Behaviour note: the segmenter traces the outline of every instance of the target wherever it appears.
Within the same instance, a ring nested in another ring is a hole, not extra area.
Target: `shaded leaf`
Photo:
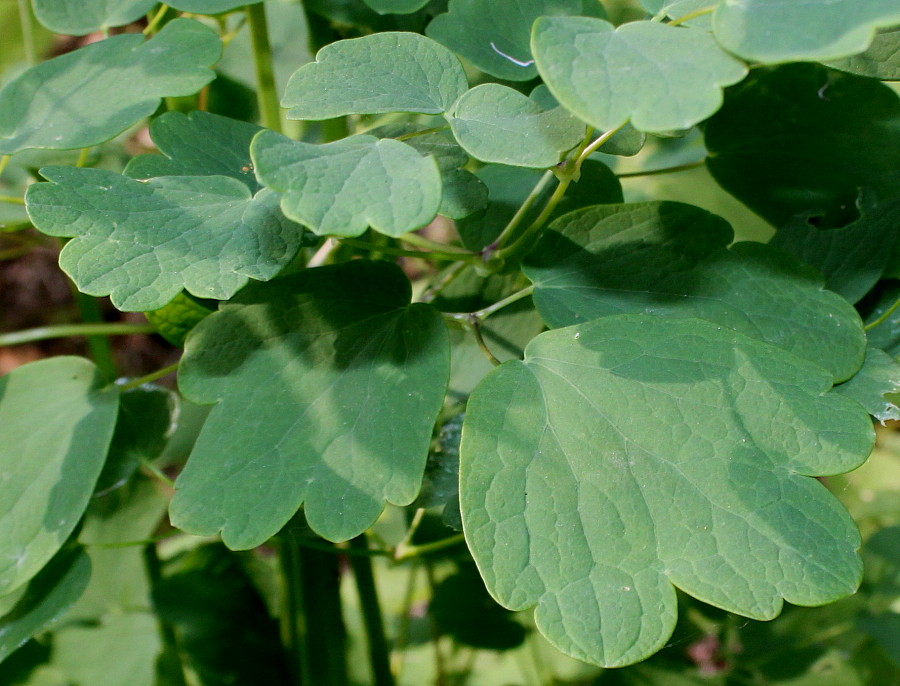
[[[900,27],[879,31],[866,51],[843,59],[828,62],[827,66],[863,76],[892,81],[900,80]]]
[[[417,507],[427,508],[447,506],[454,502],[458,513],[459,448],[464,415],[460,414],[448,419],[442,426],[438,436],[437,445],[429,454],[425,469],[422,487],[415,503]]]
[[[98,369],[85,358],[58,357],[22,365],[0,379],[0,426],[3,430],[0,445],[0,595],[5,595],[30,580],[52,558],[72,532],[86,508],[103,465],[113,432],[118,409],[118,391],[106,385]]]
[[[428,4],[429,0],[364,0],[367,5],[380,14],[388,14],[392,13],[401,14],[408,14],[417,11]]]
[[[32,637],[48,628],[76,602],[86,587],[91,575],[90,559],[81,547],[74,546],[60,550],[54,557],[29,583],[11,611],[0,617],[0,662],[4,661],[10,654]]]
[[[560,103],[584,121],[603,131],[614,129],[628,122],[639,131],[664,132],[688,128],[710,116],[722,105],[722,88],[742,80],[747,72],[746,66],[721,50],[705,31],[638,20],[616,28],[604,20],[581,17],[543,17],[535,23],[532,39],[532,50],[542,78]]]
[[[360,135],[324,145],[316,145],[293,141],[272,131],[264,131],[254,138],[251,151],[257,176],[262,183],[283,194],[280,205],[286,216],[302,224],[318,235],[359,236],[368,228],[394,237],[425,226],[436,216],[441,200],[441,181],[437,165],[433,159],[422,157],[412,146],[390,139],[379,140],[369,135]]]
[[[900,282],[894,281],[887,281],[871,311],[866,318],[866,325],[870,327],[867,331],[867,336],[871,346],[883,350],[894,357],[900,357]]]
[[[182,177],[159,177],[140,182],[105,170],[50,167],[41,171],[50,182],[31,185],[25,199],[33,224],[48,235],[73,236],[60,254],[60,265],[85,294],[110,296],[117,308],[127,311],[145,311],[161,308],[184,289],[198,297],[226,300],[252,280],[269,280],[291,261],[302,242],[303,228],[286,219],[279,208],[280,197],[265,188],[254,196],[243,182],[224,176]]]
[[[713,28],[716,39],[728,50],[746,59],[762,63],[773,63],[808,60],[825,60],[841,58],[865,51],[873,39],[876,29],[900,23],[900,6],[893,0],[830,0],[824,3],[797,2],[793,0],[741,0],[721,2],[713,15]]]
[[[539,16],[576,15],[581,12],[582,4],[580,0],[518,0],[512,5],[492,0],[450,0],[447,13],[439,15],[428,25],[426,32],[428,36],[445,45],[459,55],[473,63],[478,69],[498,78],[511,81],[526,81],[537,77],[529,43],[532,25]]]
[[[879,281],[888,266],[893,247],[898,242],[900,222],[900,200],[878,204],[874,204],[862,197],[858,204],[862,216],[856,222],[841,228],[822,230],[813,225],[807,217],[796,217],[778,230],[770,243],[818,269],[825,275],[827,288],[842,295],[851,303],[856,303]]]
[[[608,667],[639,661],[661,648],[673,630],[676,616],[675,586],[704,602],[753,618],[767,619],[779,614],[783,599],[799,605],[818,605],[853,592],[860,579],[859,536],[849,515],[813,476],[843,472],[858,466],[872,449],[873,433],[869,418],[856,403],[828,391],[832,381],[826,371],[790,353],[703,320],[624,314],[540,334],[527,348],[524,362],[508,362],[491,373],[469,399],[462,439],[460,495],[466,539],[492,595],[510,610],[536,606],[536,625],[553,644],[571,656]]]
[[[483,84],[466,92],[454,105],[446,117],[458,142],[470,154],[481,161],[517,166],[547,168],[556,165],[566,151],[573,149],[585,136],[585,126],[560,106],[546,112],[533,100],[509,87],[498,84]]]
[[[836,387],[835,391],[855,400],[866,409],[868,413],[883,423],[889,420],[900,420],[900,407],[895,403],[900,399],[896,394],[900,393],[900,363],[883,351],[869,346],[863,367],[852,378]]]
[[[525,261],[524,273],[535,283],[535,303],[548,325],[558,327],[622,313],[650,313],[703,318],[787,350],[829,370],[835,381],[847,380],[862,366],[866,340],[857,312],[841,297],[824,289],[820,275],[780,251],[757,243],[739,243],[728,249],[734,235],[726,221],[694,206],[668,201],[591,207],[560,217]]]
[[[55,33],[79,36],[110,28],[127,25],[141,18],[157,4],[154,0],[32,0],[33,13],[39,22]]]
[[[209,67],[217,61],[221,53],[221,42],[213,30],[193,20],[177,19],[167,23],[157,35],[146,41],[141,35],[127,34],[114,36],[46,61],[24,72],[0,90],[0,154],[10,154],[30,148],[71,149],[93,146],[110,139],[155,111],[163,96],[186,96],[196,92],[214,78],[214,73]]]
[[[449,372],[449,352],[445,326],[436,310],[424,304],[409,305],[410,284],[399,268],[388,263],[354,261],[335,266],[318,268],[245,290],[199,324],[189,336],[178,376],[183,394],[198,402],[217,403],[205,425],[187,465],[178,479],[170,513],[174,525],[189,532],[211,534],[221,531],[224,543],[233,549],[251,548],[273,536],[303,504],[310,527],[330,540],[344,540],[359,534],[373,523],[386,503],[407,504],[418,494],[433,426],[442,402]]]
[[[719,185],[775,226],[782,226],[797,214],[823,215],[823,227],[842,226],[855,219],[855,204],[860,188],[869,188],[878,200],[890,200],[900,186],[900,99],[890,88],[874,80],[833,71],[814,64],[793,64],[771,69],[756,69],[747,81],[729,92],[724,107],[706,124],[707,166]]]
[[[156,328],[156,332],[172,344],[178,347],[183,347],[187,334],[203,319],[214,311],[187,294],[182,292],[162,308],[144,313],[149,323]]]
[[[254,193],[261,188],[254,175],[249,152],[251,140],[262,128],[256,125],[200,111],[193,111],[185,115],[179,112],[168,112],[154,119],[150,125],[150,135],[161,154],[142,154],[131,159],[125,168],[124,175],[140,180],[165,176],[228,176],[242,182]]]
[[[291,78],[281,104],[288,109],[288,118],[321,120],[351,114],[367,114],[401,112],[440,114],[446,111],[468,87],[465,73],[456,56],[437,42],[415,33],[386,32],[332,43],[318,51],[316,61],[300,67]]]
[[[203,14],[217,14],[233,10],[246,5],[257,4],[263,0],[173,0],[173,2],[167,4],[173,8],[185,12]]]
[[[900,667],[900,645],[898,645],[897,638],[900,634],[900,613],[892,612],[885,612],[880,614],[862,617],[857,621],[860,629],[871,636],[882,648],[896,666]]]

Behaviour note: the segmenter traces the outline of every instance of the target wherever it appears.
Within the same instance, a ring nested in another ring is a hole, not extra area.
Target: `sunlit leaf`
[[[263,0],[175,0],[166,3],[171,7],[184,12],[203,14],[217,14],[233,10],[246,5],[257,4]]]
[[[842,59],[828,62],[828,66],[837,69],[860,75],[884,80],[895,81],[900,80],[900,27],[879,31],[868,49],[864,52]]]
[[[156,0],[31,0],[35,16],[44,26],[56,33],[80,36],[101,30],[130,24],[142,17],[156,5]]]

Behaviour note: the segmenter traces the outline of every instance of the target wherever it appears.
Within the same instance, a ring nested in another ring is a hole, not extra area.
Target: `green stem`
[[[75,167],[80,168],[84,167],[87,163],[89,157],[90,149],[89,147],[85,147],[80,150],[79,156],[76,162]]]
[[[464,534],[457,534],[444,539],[424,544],[406,547],[401,551],[399,547],[394,559],[399,562],[417,558],[455,546],[465,542]]]
[[[151,373],[119,385],[120,392],[125,392],[157,380],[177,371],[179,364],[178,362]]]
[[[440,630],[432,613],[429,613],[429,623],[435,663],[435,686],[448,686],[446,663],[443,653],[440,646]],[[433,567],[430,562],[425,561],[423,565],[426,572],[426,577],[428,581],[431,599],[433,598],[436,585],[436,581]]]
[[[374,686],[394,686],[394,678],[390,668],[390,650],[384,631],[384,624],[373,571],[371,558],[366,556],[352,556],[350,560],[355,579],[368,640],[370,663],[374,680]],[[363,533],[350,541],[350,548],[367,551],[369,546]]]
[[[871,330],[884,323],[900,306],[900,298],[896,302],[874,321],[864,326],[864,330],[867,331]]]
[[[18,10],[22,37],[26,61],[29,66],[34,66],[36,63],[36,53],[30,7],[27,0],[18,0]]]
[[[270,44],[264,2],[245,7],[250,27],[251,38],[257,84],[257,98],[263,126],[277,132],[281,132],[281,117]]]
[[[76,336],[117,335],[137,334],[154,332],[155,328],[149,324],[125,323],[81,323],[40,327],[2,334],[0,334],[0,347],[10,346],[44,340]]]
[[[12,204],[25,205],[25,200],[22,198],[16,196],[0,195],[0,202],[3,202]]]
[[[404,141],[413,138],[443,131],[449,129],[449,126],[445,125],[413,132],[397,136],[395,140]]]
[[[89,334],[87,338],[88,349],[95,363],[105,377],[111,381],[117,377],[118,373],[114,360],[110,343],[105,334]],[[90,324],[104,324],[101,311],[97,299],[80,292],[72,283],[72,292],[83,323]]]
[[[619,126],[603,133],[581,150],[574,161],[574,170],[566,170],[573,178],[577,176],[584,161],[613,137],[617,133],[625,126],[625,122]]]
[[[0,174],[3,173],[11,158],[11,155],[2,155],[0,158]]]
[[[399,623],[392,660],[392,672],[401,678],[410,636],[410,629],[412,614],[412,607],[415,596],[418,572],[421,565],[414,563],[409,566],[409,572]]]
[[[554,176],[553,171],[548,170],[537,183],[496,239],[481,252],[488,257],[499,249],[506,245],[510,238],[515,232],[518,226],[536,201],[544,191],[547,185]]]
[[[400,240],[414,246],[419,247],[425,250],[433,251],[439,254],[450,255],[455,255],[457,259],[464,259],[465,256],[475,257],[476,254],[464,248],[444,244],[426,238],[418,234],[412,233],[407,233],[399,237]]]
[[[505,248],[498,250],[494,257],[499,261],[504,262],[514,257],[527,253],[531,248],[535,238],[537,237],[565,194],[572,180],[564,176],[560,181],[556,189],[539,215],[514,243]]]
[[[148,460],[142,458],[141,465],[143,471],[150,476],[156,479],[169,488],[174,489],[175,485],[174,481],[169,478],[161,469]]]
[[[469,263],[465,261],[457,261],[438,274],[419,299],[420,302],[428,303],[432,301],[463,272]]]
[[[303,658],[304,654],[301,638],[302,632],[300,622],[302,615],[302,591],[301,587],[302,571],[300,564],[299,551],[291,534],[283,534],[279,539],[279,559],[284,589],[284,606],[281,613],[281,622],[282,642],[287,648],[289,669],[294,686],[301,686],[312,683]]]
[[[532,285],[514,293],[487,307],[472,313],[476,317],[482,321],[496,312],[518,301],[532,295],[534,291],[534,286]]]
[[[427,260],[454,261],[460,260],[460,253],[445,254],[436,252],[429,252],[405,250],[388,246],[375,245],[366,241],[349,238],[340,238],[341,243],[349,246],[390,255],[419,258]]]
[[[645,171],[632,172],[616,174],[617,178],[629,178],[668,174],[686,171],[701,167],[706,163],[705,159],[671,167]]]
[[[152,18],[148,22],[148,24],[142,32],[145,35],[150,35],[156,32],[160,24],[169,10],[169,6],[165,4],[161,4],[160,8]]]
[[[676,26],[692,19],[712,13],[717,9],[717,5],[713,5],[690,12],[668,23],[669,26]]]
[[[180,652],[178,638],[174,626],[166,620],[157,611],[156,615],[162,639],[163,649],[158,665],[166,675],[173,686],[187,686],[187,681]],[[160,585],[163,579],[162,572],[162,565],[158,555],[155,542],[150,542],[144,549],[144,560],[150,582],[154,586]]]

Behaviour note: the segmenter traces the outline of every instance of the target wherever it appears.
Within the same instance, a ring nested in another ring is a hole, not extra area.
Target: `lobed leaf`
[[[842,297],[824,290],[821,276],[778,250],[756,243],[740,243],[726,250],[734,235],[723,219],[690,205],[666,201],[590,207],[562,216],[551,227],[526,260],[523,271],[535,284],[534,302],[549,326],[559,327],[623,313],[646,313],[704,318],[789,351],[828,370],[836,382],[848,379],[862,366],[866,341],[858,314]]]
[[[713,16],[713,29],[716,39],[728,50],[745,59],[767,64],[806,60],[828,60],[846,57],[865,51],[873,40],[876,29],[900,24],[900,7],[895,0],[830,0],[824,3],[798,2],[794,0],[725,0],[718,5]]]
[[[203,319],[214,311],[185,293],[179,293],[176,297],[160,309],[143,312],[149,323],[155,327],[157,333],[174,346],[183,347],[187,334]]]
[[[539,16],[579,15],[583,7],[580,0],[518,0],[514,3],[502,3],[491,0],[450,0],[447,13],[438,15],[427,27],[426,32],[428,36],[441,43],[471,62],[480,70],[498,78],[510,81],[528,81],[538,76],[528,43],[532,25]]]
[[[557,164],[565,153],[575,147],[585,137],[585,126],[560,106],[546,112],[533,100],[513,89],[499,84],[483,84],[466,92],[453,106],[446,116],[454,135],[464,149],[475,158],[483,161],[522,167],[548,168]]]
[[[508,362],[493,371],[469,398],[461,445],[460,498],[466,539],[492,595],[507,608],[519,610],[536,605],[536,625],[555,646],[576,658],[611,667],[637,662],[664,646],[676,621],[676,587],[707,603],[755,619],[769,619],[779,614],[783,599],[798,605],[818,605],[853,592],[860,580],[859,535],[849,515],[814,477],[850,470],[863,462],[874,444],[868,415],[855,403],[828,390],[832,380],[825,370],[788,352],[704,320],[621,314],[544,333],[529,343],[524,360]]]
[[[182,393],[196,402],[216,403],[179,478],[169,514],[176,528],[203,535],[221,532],[224,543],[234,549],[254,548],[276,533],[303,504],[307,521],[316,532],[331,540],[347,540],[371,526],[387,502],[404,506],[418,494],[435,420],[441,407],[450,370],[447,331],[437,310],[422,304],[410,305],[410,284],[397,266],[387,263],[353,261],[339,265],[312,269],[262,285],[249,287],[199,324],[189,336],[178,376]]]
[[[3,430],[0,445],[0,595],[8,594],[32,579],[57,552],[72,532],[85,511],[104,463],[113,433],[118,409],[118,391],[107,386],[98,369],[85,358],[57,357],[22,365],[0,379],[0,426]]]
[[[722,88],[742,80],[748,72],[746,66],[721,50],[709,34],[702,30],[642,21],[628,23],[616,28],[605,20],[583,17],[543,17],[534,24],[531,46],[539,72],[552,93],[562,105],[586,122],[603,131],[617,128],[629,121],[637,130],[657,133],[688,128],[712,115],[722,104]]]
[[[332,43],[318,51],[315,61],[302,66],[291,77],[281,104],[288,109],[288,118],[320,120],[351,114],[369,114],[399,112],[443,114],[468,87],[464,70],[455,55],[438,43],[420,34],[401,32],[385,32]]]
[[[26,202],[33,224],[48,235],[73,237],[60,254],[60,267],[73,279],[81,291],[95,296],[109,295],[117,308],[126,311],[144,311],[162,308],[184,289],[197,297],[227,300],[252,279],[269,280],[292,259],[302,242],[303,228],[285,219],[279,208],[279,196],[265,188],[254,196],[243,182],[224,176],[186,177],[159,177],[140,182],[105,170],[51,167],[41,170],[48,182],[31,185],[26,194]]]
[[[140,35],[124,34],[111,37],[49,60],[29,69],[8,83],[0,92],[0,156],[32,148],[69,149],[89,147],[109,140],[155,111],[163,97],[192,95],[214,78],[214,72],[208,68],[220,58],[221,42],[213,30],[193,20],[177,19],[167,23],[157,35],[146,41]]]
[[[380,140],[368,135],[361,135],[322,145],[297,142],[268,130],[256,136],[251,146],[251,153],[258,180],[282,194],[281,206],[286,216],[302,224],[318,235],[359,236],[368,228],[393,237],[426,226],[436,215],[441,203],[441,179],[435,159],[423,157],[410,145],[390,139]]]
[[[879,31],[866,51],[843,59],[828,62],[826,66],[859,75],[890,81],[900,81],[900,26]]]
[[[56,33],[77,36],[82,36],[98,31],[129,24],[143,17],[157,4],[155,0],[31,0],[34,14],[38,21],[47,28]]]

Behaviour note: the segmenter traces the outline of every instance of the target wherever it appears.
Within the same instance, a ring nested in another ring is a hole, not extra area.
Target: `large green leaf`
[[[546,112],[532,99],[506,86],[491,83],[478,86],[468,91],[454,104],[447,117],[456,139],[469,154],[482,161],[524,167],[548,168],[557,164],[565,153],[573,148],[585,137],[585,125],[559,106]]]
[[[91,561],[81,547],[73,546],[61,550],[28,584],[24,592],[12,609],[0,618],[0,663],[31,637],[46,629],[77,601],[86,587],[91,575]]]
[[[849,516],[814,476],[838,473],[858,467],[871,450],[874,436],[868,416],[856,403],[828,391],[832,381],[826,371],[792,354],[707,321],[643,315],[618,315],[544,333],[528,345],[524,362],[507,362],[491,373],[469,399],[461,445],[460,496],[466,539],[492,595],[510,610],[536,606],[536,625],[553,644],[574,657],[612,667],[642,660],[663,646],[676,620],[675,586],[702,601],[751,618],[769,619],[779,614],[783,599],[799,605],[818,605],[853,592],[860,580],[859,535]]]
[[[886,80],[895,81],[900,80],[900,26],[895,28],[882,30],[875,37],[872,43],[865,52],[842,59],[828,62],[828,66],[837,69],[864,76]]]
[[[797,214],[822,214],[824,227],[844,226],[853,218],[860,187],[871,189],[879,201],[891,198],[900,186],[900,98],[890,88],[874,80],[833,71],[815,64],[795,64],[776,68],[755,70],[747,82],[730,91],[722,109],[708,122],[705,133],[709,156],[706,164],[718,183],[774,226],[781,226]]]
[[[429,0],[364,0],[367,5],[380,14],[388,14],[392,13],[401,14],[408,14],[417,11],[428,4]]]
[[[185,12],[204,14],[218,14],[236,9],[243,6],[257,4],[263,0],[174,0],[166,4],[173,8]]]
[[[242,182],[254,193],[261,188],[253,173],[249,150],[252,139],[262,128],[256,125],[205,112],[193,111],[186,115],[179,112],[168,112],[153,120],[150,125],[150,136],[161,154],[141,154],[129,160],[124,172],[129,177],[140,180],[165,176],[229,176]]]
[[[60,253],[60,264],[82,291],[94,295],[109,295],[118,309],[129,311],[143,311],[161,308],[184,289],[198,297],[227,300],[252,279],[267,280],[275,276],[294,256],[302,241],[303,228],[286,219],[279,208],[280,197],[265,188],[254,196],[243,182],[224,176],[188,177],[159,177],[140,182],[106,170],[53,167],[41,170],[49,182],[31,185],[25,197],[32,221],[44,234],[76,237]]]
[[[114,36],[44,62],[26,71],[0,91],[0,154],[10,154],[29,148],[71,149],[93,146],[112,138],[156,110],[163,96],[185,96],[194,93],[212,80],[215,74],[208,68],[218,60],[221,52],[221,41],[213,30],[193,20],[177,19],[167,24],[155,37],[145,42],[141,35],[130,34]]]
[[[30,580],[53,556],[72,532],[86,508],[103,465],[115,425],[119,395],[114,387],[108,387],[96,367],[84,358],[59,357],[23,365],[0,379],[0,567],[0,596],[8,593]]]
[[[447,332],[438,312],[425,304],[410,305],[410,284],[397,266],[387,263],[354,261],[335,266],[318,268],[247,289],[197,326],[189,336],[178,379],[182,392],[197,402],[218,403],[207,421],[184,471],[178,479],[170,513],[174,526],[200,535],[221,532],[225,544],[236,549],[255,547],[274,534],[305,504],[305,516],[314,530],[332,540],[347,540],[373,524],[386,501],[406,505],[415,498],[421,481],[433,425],[442,402],[449,373]]]
[[[80,36],[101,30],[129,24],[140,18],[155,6],[157,0],[32,0],[35,17],[46,27],[56,33]]]
[[[605,132],[629,122],[639,131],[664,132],[688,128],[710,116],[722,105],[722,88],[740,81],[747,73],[746,66],[720,49],[709,34],[702,30],[644,21],[631,22],[617,28],[604,20],[582,17],[543,17],[535,23],[532,39],[532,49],[540,75],[560,103],[586,122]]]
[[[178,347],[183,347],[187,334],[203,319],[210,314],[213,310],[185,293],[180,293],[162,308],[144,313],[149,323],[155,327],[157,333],[170,343]]]
[[[821,276],[780,251],[758,243],[740,243],[726,250],[734,235],[725,220],[693,206],[666,201],[633,204],[597,206],[570,213],[557,220],[527,259],[524,271],[535,284],[535,303],[548,325],[559,327],[616,314],[645,312],[704,318],[785,349],[829,370],[836,382],[852,377],[862,364],[865,350],[865,336],[857,312],[841,297],[824,289]]]
[[[445,112],[468,87],[465,73],[458,59],[442,45],[420,34],[400,32],[386,32],[329,44],[316,54],[316,61],[303,66],[291,76],[281,105],[290,108],[287,118],[320,120],[351,114],[366,114],[400,112],[439,114]]]
[[[388,139],[380,140],[368,135],[360,135],[321,146],[294,141],[272,131],[265,131],[256,136],[250,148],[257,176],[262,183],[283,194],[281,206],[286,216],[302,224],[318,235],[359,236],[369,227],[381,233],[397,236],[422,227],[436,216],[441,200],[441,178],[434,159],[423,157],[412,147],[399,141]]]
[[[498,78],[511,81],[526,81],[538,75],[531,54],[529,39],[532,25],[539,16],[576,15],[581,12],[582,4],[580,0],[518,0],[514,3],[497,2],[493,0],[451,0],[447,12],[436,17],[426,28],[427,35],[445,45],[458,54],[470,61],[479,69]]]
[[[713,15],[713,28],[716,39],[728,50],[746,59],[762,63],[836,59],[862,52],[869,46],[877,28],[891,26],[900,23],[900,5],[894,0],[830,0],[826,2],[799,2],[795,0],[723,0]]]
[[[819,229],[811,223],[807,217],[796,217],[780,229],[769,243],[792,254],[802,261],[817,267],[826,276],[826,287],[842,295],[853,304],[859,301],[880,279],[888,267],[893,248],[900,237],[900,199],[888,203],[874,204],[864,197],[859,204],[861,218],[845,227],[826,230]]]

